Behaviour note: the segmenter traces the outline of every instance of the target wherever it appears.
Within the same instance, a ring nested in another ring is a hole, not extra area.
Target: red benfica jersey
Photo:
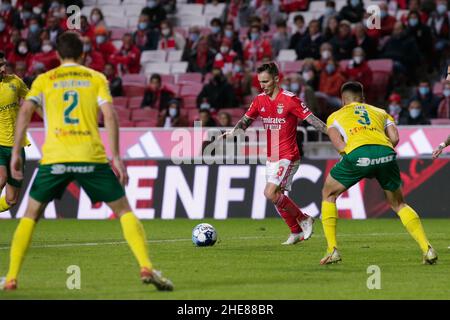
[[[277,161],[281,159],[287,159],[291,161],[295,161],[300,159],[300,155],[297,143],[296,134],[298,119],[304,120],[312,113],[307,106],[293,93],[280,88],[279,92],[275,99],[271,100],[269,96],[263,93],[255,97],[246,114],[247,117],[255,119],[260,115],[267,133],[267,158],[271,161]]]

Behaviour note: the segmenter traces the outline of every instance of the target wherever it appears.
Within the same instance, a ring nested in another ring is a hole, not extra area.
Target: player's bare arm
[[[317,130],[323,133],[324,134],[328,134],[327,129],[327,127],[325,123],[315,116],[316,115],[311,114],[304,120],[306,121]]]
[[[22,105],[19,112],[16,124],[15,138],[14,145],[12,151],[10,167],[11,167],[11,174],[14,179],[19,180],[23,179],[22,163],[21,150],[23,141],[25,137],[27,128],[33,114],[38,106],[36,103],[30,100],[25,100]]]
[[[335,128],[332,127],[328,129],[328,135],[335,149],[341,154],[343,154],[346,146],[346,144],[341,135],[339,131]]]
[[[386,134],[392,143],[394,148],[395,147],[396,147],[399,141],[399,134],[397,129],[395,125],[389,125],[385,130]]]
[[[119,141],[119,134],[117,114],[114,109],[111,103],[103,103],[100,107],[104,116],[105,127],[108,133],[108,138],[113,159],[113,164],[117,171],[119,176],[120,183],[124,186],[128,184],[128,175],[126,169],[120,156]]]
[[[255,120],[245,115],[237,122],[237,123],[233,129],[224,133],[221,137],[223,138],[227,136],[233,136],[238,130],[242,130],[245,131],[253,122]]]
[[[438,145],[434,151],[433,151],[432,155],[433,159],[437,159],[442,152],[444,148],[445,149],[449,144],[450,146],[450,134],[445,141]]]

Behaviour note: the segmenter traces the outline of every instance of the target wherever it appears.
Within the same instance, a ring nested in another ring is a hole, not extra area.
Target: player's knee
[[[7,182],[7,177],[5,176],[0,176],[0,189],[3,189],[5,186]]]
[[[12,196],[14,197],[9,196],[9,198],[7,195],[6,200],[6,201],[10,207],[12,207],[17,204],[18,200],[18,197],[16,196]]]

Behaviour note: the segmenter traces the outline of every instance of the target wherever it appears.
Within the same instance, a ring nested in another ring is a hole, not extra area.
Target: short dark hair
[[[71,31],[67,31],[59,35],[57,39],[56,46],[57,51],[62,59],[73,59],[77,60],[82,56],[83,52],[83,43],[78,33]]]
[[[354,94],[359,95],[362,97],[364,95],[363,92],[364,91],[363,86],[360,82],[354,81],[351,81],[344,83],[341,88],[341,94],[343,94],[345,92],[350,92]]]
[[[277,66],[275,62],[269,62],[263,64],[257,68],[257,73],[267,72],[268,73],[272,76],[274,77],[279,75],[279,71]]]
[[[294,17],[294,22],[295,22],[299,20],[303,22],[304,24],[305,20],[303,16],[304,15],[299,14]]]
[[[162,80],[160,74],[154,73],[156,74],[152,74],[150,78],[150,82],[155,79],[159,81],[161,84]]]

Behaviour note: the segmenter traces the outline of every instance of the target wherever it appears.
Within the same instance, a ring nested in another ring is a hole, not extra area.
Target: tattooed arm
[[[450,134],[445,141],[440,144],[439,145],[433,152],[432,155],[434,159],[438,158],[441,153],[442,153],[443,149],[450,145]]]
[[[327,132],[327,127],[325,123],[318,118],[313,114],[311,114],[304,120],[306,121],[317,130],[325,134],[329,134]]]
[[[228,136],[232,136],[236,134],[236,131],[240,130],[245,131],[253,122],[255,120],[245,115],[237,122],[237,123],[233,129],[224,133],[222,136],[223,137]]]

